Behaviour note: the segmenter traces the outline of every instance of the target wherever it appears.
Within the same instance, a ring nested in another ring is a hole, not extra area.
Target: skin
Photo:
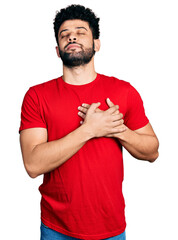
[[[159,143],[157,138],[150,123],[148,123],[145,127],[138,129],[134,131],[130,130],[125,124],[124,126],[124,120],[122,119],[123,115],[121,112],[120,114],[118,109],[117,112],[119,116],[118,123],[118,124],[120,131],[113,133],[108,134],[104,137],[113,137],[120,141],[120,142],[131,155],[136,158],[140,160],[146,160],[150,162],[154,162],[158,157],[158,151]],[[90,110],[91,105],[83,103],[82,106],[79,106],[79,110],[78,114],[85,120],[80,122],[81,124],[85,124],[88,120],[90,117],[89,108]],[[111,107],[115,106],[113,102],[112,103],[110,99],[106,99],[108,106]],[[97,107],[96,112],[104,112],[98,108]]]
[[[77,45],[72,48],[68,50],[65,47],[71,42],[75,41],[79,44],[81,44],[84,48],[88,48],[93,46],[93,38],[91,30],[88,23],[84,21],[78,20],[69,20],[64,22],[61,26],[59,30],[58,38],[59,44],[60,49],[64,51],[77,53],[78,52],[82,50],[77,46]],[[96,78],[97,74],[94,67],[94,56],[91,61],[86,65],[72,68],[72,69],[67,67],[63,64],[63,80],[68,83],[75,85],[80,85],[92,82],[92,81]],[[100,48],[100,40],[98,39],[94,39],[94,48],[95,52],[98,52]],[[60,57],[59,50],[57,45],[56,50],[57,54],[60,59]]]
[[[20,134],[20,141],[24,165],[30,177],[34,178],[40,175],[51,171],[58,167],[75,154],[86,142],[95,137],[115,137],[135,158],[145,160],[152,162],[158,157],[158,140],[152,128],[150,123],[144,127],[133,132],[124,125],[123,116],[119,111],[119,106],[106,99],[108,106],[108,110],[102,111],[99,109],[100,103],[93,103],[89,106],[86,102],[84,106],[79,106],[79,114],[83,119],[81,126],[67,135],[60,139],[48,142],[48,138],[47,129],[43,128],[33,128],[22,130]],[[91,30],[87,22],[79,20],[68,20],[61,25],[58,36],[59,46],[61,50],[76,54],[83,49],[91,48],[93,44],[93,38]],[[85,65],[69,68],[63,65],[63,80],[69,84],[78,85],[86,84],[91,82],[96,78],[97,74],[94,67],[94,56],[89,63]],[[94,39],[94,48],[97,53],[100,48],[100,39]],[[56,48],[57,56],[60,57],[58,46]],[[74,40],[77,43],[68,47]]]

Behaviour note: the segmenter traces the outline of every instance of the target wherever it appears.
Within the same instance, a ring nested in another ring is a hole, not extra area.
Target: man
[[[124,210],[125,205],[122,193],[123,170],[122,145],[135,158],[152,162],[158,157],[158,140],[145,114],[142,100],[138,92],[129,83],[113,77],[109,77],[96,73],[94,66],[94,54],[100,50],[99,31],[99,20],[91,10],[79,5],[71,5],[57,13],[54,22],[54,27],[57,44],[56,50],[63,63],[63,76],[32,87],[27,91],[22,104],[20,135],[20,140],[24,164],[29,176],[34,178],[44,173],[43,184],[38,188],[42,195],[41,206],[41,239],[125,239],[125,230],[126,226]]]

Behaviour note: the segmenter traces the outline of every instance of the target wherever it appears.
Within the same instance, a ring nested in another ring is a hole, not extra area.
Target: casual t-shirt
[[[41,218],[43,223],[54,230],[75,238],[92,240],[103,239],[118,235],[124,232],[126,226],[125,217],[125,204],[122,192],[123,172],[123,168],[122,147],[118,139],[106,137],[92,138],[75,154],[63,164],[51,172],[44,174],[43,184],[38,188],[42,196],[41,203]],[[141,97],[134,87],[128,82],[113,77],[109,77],[98,73],[96,79],[88,84],[80,85],[74,85],[64,82],[62,77],[31,87],[27,92],[23,101],[21,115],[21,124],[19,132],[24,129],[39,127],[47,129],[48,137],[48,141],[59,139],[78,128],[82,119],[78,114],[78,107],[83,103],[93,104],[91,103],[101,102],[100,109],[107,110],[108,106],[105,99],[109,98],[115,104],[119,105],[119,110],[123,115],[125,125],[132,130],[135,130],[145,126],[148,122],[148,118],[146,117]]]

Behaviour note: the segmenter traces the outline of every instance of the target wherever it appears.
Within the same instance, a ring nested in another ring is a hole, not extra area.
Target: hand
[[[124,121],[122,118],[123,122],[120,126],[120,132],[108,135],[107,137],[113,137],[120,138],[121,134],[122,133],[126,131],[128,129],[126,125],[124,125]],[[111,101],[108,97],[106,100],[106,101],[109,107],[115,106],[114,105],[113,101],[112,103]],[[123,118],[123,113],[122,116]]]
[[[79,107],[79,116],[80,116],[85,120],[80,122],[82,124],[88,124],[88,126],[91,130],[89,131],[93,131],[94,136],[97,137],[105,136],[106,137],[116,137],[116,134],[126,131],[127,127],[124,125],[123,114],[118,111],[119,107],[118,105],[114,105],[109,99],[107,99],[107,103],[110,108],[105,111],[103,111],[98,108],[100,104],[101,103],[94,103],[90,105],[86,103]]]

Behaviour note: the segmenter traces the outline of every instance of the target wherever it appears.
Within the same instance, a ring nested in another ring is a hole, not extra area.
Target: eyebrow
[[[84,30],[89,31],[84,27],[77,27],[74,29],[86,29]],[[63,30],[58,34],[61,35],[61,33],[65,31],[69,31],[69,29],[65,29]]]

